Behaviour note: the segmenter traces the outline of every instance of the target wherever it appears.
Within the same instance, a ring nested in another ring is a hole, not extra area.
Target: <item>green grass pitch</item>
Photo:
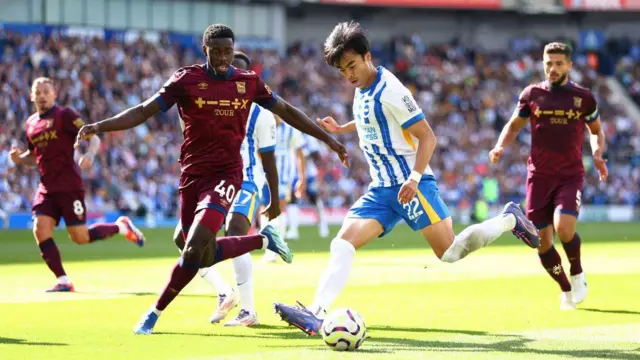
[[[578,225],[583,242],[583,266],[587,274],[590,294],[577,311],[563,312],[559,311],[559,288],[542,269],[535,252],[510,235],[455,264],[440,263],[417,232],[413,233],[405,226],[398,226],[393,233],[358,252],[347,289],[338,299],[336,307],[350,307],[360,312],[367,323],[369,337],[359,352],[345,354],[332,351],[317,337],[307,337],[297,329],[286,327],[272,311],[273,301],[310,303],[320,274],[328,259],[329,239],[319,239],[315,228],[303,228],[301,240],[290,244],[296,255],[292,265],[258,263],[260,253],[254,253],[257,310],[262,325],[252,328],[228,328],[207,323],[217,301],[209,286],[197,277],[163,314],[152,336],[135,336],[131,329],[153,302],[166,281],[178,255],[171,240],[172,230],[146,230],[148,245],[140,250],[120,237],[83,247],[72,244],[63,231],[55,233],[66,269],[78,291],[71,294],[46,294],[44,289],[53,285],[54,279],[40,257],[30,231],[0,231],[0,360],[63,359],[154,359],[433,359],[640,359],[640,224],[591,223]],[[233,282],[231,263],[223,263],[220,268],[226,278]],[[557,244],[558,250],[566,260],[561,246]]]

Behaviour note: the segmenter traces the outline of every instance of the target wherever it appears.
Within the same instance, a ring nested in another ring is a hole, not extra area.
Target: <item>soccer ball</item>
[[[366,338],[366,327],[364,321],[357,311],[346,309],[337,309],[328,314],[324,320],[321,329],[323,339],[327,345],[338,351],[353,351],[359,348]]]

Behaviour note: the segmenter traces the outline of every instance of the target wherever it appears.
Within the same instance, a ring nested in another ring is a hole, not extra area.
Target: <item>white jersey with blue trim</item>
[[[312,154],[320,151],[319,148],[319,143],[317,139],[310,135],[304,135],[305,143],[303,150],[306,157],[306,175],[308,179],[316,177],[318,173],[318,170],[315,161],[309,156]]]
[[[303,148],[305,144],[304,138],[301,132],[295,129],[283,121],[281,121],[277,126],[277,141],[275,153],[280,185],[290,185],[297,173],[297,164],[296,151]]]
[[[356,89],[354,98],[353,109],[360,146],[364,151],[369,164],[373,187],[387,187],[400,185],[408,179],[416,161],[417,139],[406,130],[412,125],[426,117],[416,103],[411,93],[391,72],[380,66],[377,70],[377,76],[372,85],[366,89]],[[432,169],[428,165],[424,173],[433,175]]]
[[[276,122],[274,116],[270,111],[266,110],[255,103],[251,105],[249,118],[247,122],[246,136],[241,146],[241,154],[243,161],[243,181],[247,181],[255,183],[258,189],[262,189],[266,181],[263,166],[259,154],[262,153],[275,150],[276,144]]]

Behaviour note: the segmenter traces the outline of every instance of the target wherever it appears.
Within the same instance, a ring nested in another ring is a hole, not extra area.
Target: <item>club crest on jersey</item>
[[[236,82],[237,92],[240,94],[245,94],[246,92],[246,83],[244,82]]]
[[[204,82],[202,82],[198,84],[198,88],[201,90],[206,90],[208,87],[208,83]]]
[[[583,98],[575,96],[577,97],[573,97],[574,105],[576,107],[580,108],[582,103],[582,99]]]
[[[51,119],[46,119],[45,122],[45,129],[51,128],[53,124],[53,120]]]

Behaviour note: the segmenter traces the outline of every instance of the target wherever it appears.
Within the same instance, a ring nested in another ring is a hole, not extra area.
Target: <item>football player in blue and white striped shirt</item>
[[[511,231],[532,248],[539,246],[538,230],[526,217],[517,204],[508,203],[501,214],[482,223],[472,225],[456,236],[448,209],[440,197],[435,177],[429,163],[436,146],[436,137],[410,92],[394,75],[382,67],[375,67],[371,61],[370,45],[363,29],[355,22],[337,24],[325,43],[325,58],[328,64],[335,67],[356,88],[353,106],[354,120],[341,126],[329,116],[319,121],[328,132],[341,133],[357,131],[362,149],[369,163],[372,180],[368,191],[351,208],[337,236],[331,243],[329,264],[319,282],[314,301],[310,307],[293,307],[275,302],[275,309],[285,321],[312,335],[317,333],[324,316],[346,284],[356,250],[377,238],[388,234],[399,220],[403,220],[415,231],[419,230],[431,246],[436,256],[444,262],[456,262],[472,252],[488,245],[505,232]]]

